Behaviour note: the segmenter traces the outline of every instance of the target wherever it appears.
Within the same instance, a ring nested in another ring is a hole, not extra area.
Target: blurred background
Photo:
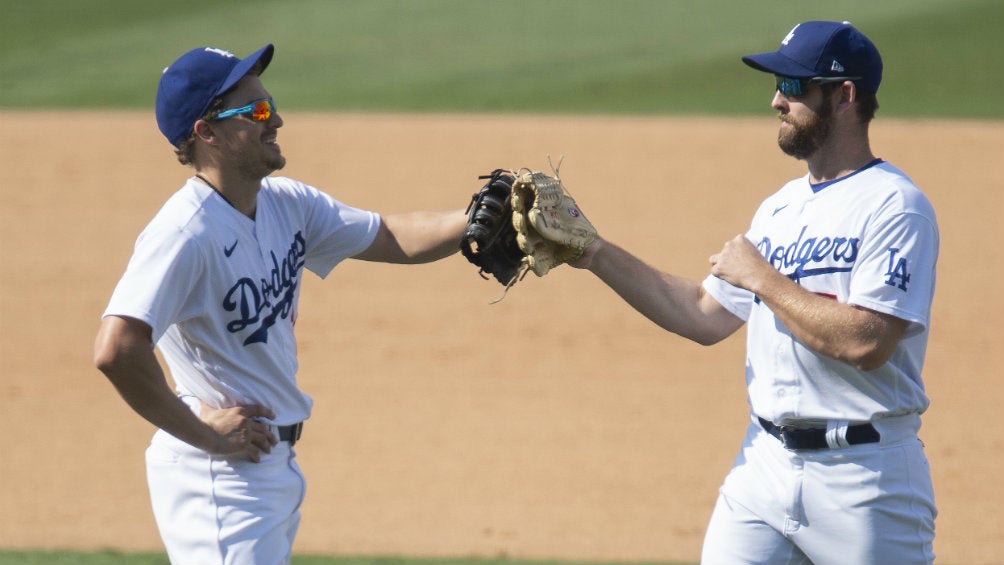
[[[139,2],[132,0],[1,0],[0,23],[0,108],[151,108],[159,71],[188,49],[203,45],[223,48],[243,56],[271,41],[282,63],[269,70],[270,87],[282,109],[670,114],[758,114],[764,112],[772,89],[772,80],[742,65],[739,55],[775,49],[793,24],[809,19],[850,20],[875,42],[884,56],[886,70],[881,92],[883,116],[1004,118],[1004,67],[1001,63],[1004,5],[998,0],[863,0],[789,2],[726,0],[369,0],[276,0]]]

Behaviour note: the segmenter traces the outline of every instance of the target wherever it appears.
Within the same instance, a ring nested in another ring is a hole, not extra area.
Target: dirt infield
[[[488,306],[500,291],[458,255],[437,264],[409,268],[345,262],[326,281],[306,277],[298,322],[302,386],[317,402],[298,450],[309,481],[298,552],[430,555],[501,555],[588,560],[696,560],[714,497],[741,438],[746,415],[742,335],[705,349],[664,333],[630,309],[592,276],[563,267],[544,279],[528,278],[500,304]],[[149,113],[20,113],[0,112],[0,147],[8,180],[0,186],[0,395],[8,428],[0,463],[0,548],[160,549],[146,494],[142,453],[153,429],[128,409],[90,362],[97,321],[141,228],[189,173],[175,161]],[[288,113],[278,139],[289,162],[284,174],[315,184],[345,202],[383,212],[460,207],[477,185],[475,176],[499,166],[545,166],[545,154],[564,155],[563,179],[603,234],[665,269],[695,278],[704,277],[707,257],[744,228],[761,198],[804,169],[776,149],[774,119],[334,115]],[[941,564],[999,564],[1004,558],[1004,421],[997,406],[1004,397],[1004,268],[995,247],[1004,242],[1004,124],[880,120],[872,128],[875,153],[904,168],[932,198],[940,219],[943,246],[925,379],[933,402],[922,431],[934,471],[940,512],[936,548]],[[500,338],[493,352],[479,342],[478,333],[489,329]]]

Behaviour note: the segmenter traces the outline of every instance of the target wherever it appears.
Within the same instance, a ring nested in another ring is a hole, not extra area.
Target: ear
[[[216,145],[217,143],[215,128],[212,123],[201,119],[196,121],[193,130],[196,136],[204,142],[210,145]]]
[[[834,95],[838,97],[834,106],[836,112],[841,113],[852,109],[854,103],[856,102],[857,95],[856,87],[852,81],[844,81]]]

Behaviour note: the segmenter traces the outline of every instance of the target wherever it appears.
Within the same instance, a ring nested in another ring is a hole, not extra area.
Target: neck
[[[810,176],[810,180],[814,183],[820,183],[843,177],[863,167],[875,159],[868,142],[868,137],[854,139],[842,146],[838,142],[829,147],[823,146],[813,155],[806,159]]]
[[[255,219],[257,199],[257,193],[260,186],[260,181],[255,183],[241,182],[235,182],[224,178],[220,175],[208,170],[201,170],[196,173],[195,177],[211,188],[229,204],[238,211],[251,219]]]

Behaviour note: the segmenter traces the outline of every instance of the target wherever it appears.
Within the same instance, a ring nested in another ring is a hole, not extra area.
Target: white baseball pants
[[[707,565],[930,565],[934,558],[932,547],[936,512],[928,460],[916,435],[920,418],[911,416],[874,423],[883,438],[879,443],[797,452],[785,449],[777,438],[765,433],[757,422],[751,423],[740,452],[724,482],[705,537],[701,563]]]
[[[290,562],[293,542],[300,520],[299,508],[305,494],[305,481],[292,448],[287,442],[279,442],[269,454],[263,454],[260,463],[212,457],[162,431],[157,431],[146,453],[148,482],[154,515],[171,563],[181,565],[285,565]]]

